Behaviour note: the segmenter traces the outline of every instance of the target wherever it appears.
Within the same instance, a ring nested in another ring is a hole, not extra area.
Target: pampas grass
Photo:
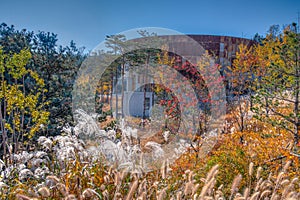
[[[274,174],[264,171],[265,166],[261,167],[256,163],[250,162],[249,166],[246,166],[243,174],[236,173],[234,179],[228,184],[227,180],[218,180],[222,170],[222,163],[212,166],[206,174],[202,173],[201,169],[195,168],[187,170],[173,167],[168,161],[161,160],[162,165],[154,171],[146,173],[142,165],[137,166],[136,163],[130,162],[135,170],[122,169],[116,164],[110,164],[106,162],[100,157],[95,156],[95,153],[88,152],[84,143],[77,138],[71,135],[65,135],[52,138],[43,137],[39,140],[39,144],[42,149],[38,149],[34,152],[22,152],[13,156],[15,162],[13,166],[6,166],[5,171],[1,172],[0,193],[0,199],[20,199],[24,200],[41,199],[64,199],[69,200],[76,199],[80,200],[95,199],[124,199],[128,200],[135,199],[143,200],[152,199],[172,199],[180,200],[191,199],[195,200],[210,199],[216,200],[231,199],[237,200],[276,199],[288,200],[300,199],[300,195],[299,191],[300,185],[299,178],[295,176],[290,168],[294,167],[294,161],[288,160]],[[147,146],[156,147],[157,156],[161,154],[159,145],[155,143],[151,143]],[[228,193],[228,188],[231,189]]]
[[[72,162],[68,164],[68,171],[57,175],[49,175],[36,186],[36,191],[29,185],[25,187],[21,185],[15,190],[15,194],[5,199],[18,199],[31,200],[35,198],[50,199],[80,199],[84,200],[91,199],[124,199],[128,200],[135,199],[143,200],[150,199],[174,199],[178,200],[191,199],[195,200],[210,199],[216,200],[229,199],[239,200],[278,199],[300,199],[299,187],[300,185],[298,177],[291,177],[288,173],[290,166],[292,165],[292,161],[288,161],[277,175],[270,173],[266,176],[261,174],[266,174],[261,166],[257,168],[256,175],[254,172],[254,165],[250,162],[246,176],[252,175],[252,183],[241,189],[240,184],[245,177],[239,174],[232,180],[231,187],[231,194],[227,196],[223,189],[229,186],[217,185],[217,180],[219,171],[222,167],[218,165],[213,166],[209,171],[205,178],[198,177],[198,172],[194,170],[188,170],[184,172],[183,176],[178,177],[174,176],[173,171],[169,172],[166,162],[161,169],[147,174],[137,174],[119,170],[113,166],[100,167],[96,164],[90,163],[86,163]],[[0,195],[9,184],[4,183],[3,189],[0,189]],[[74,173],[74,176],[69,175]]]

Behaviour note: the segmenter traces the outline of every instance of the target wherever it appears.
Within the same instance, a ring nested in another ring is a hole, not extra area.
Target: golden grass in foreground
[[[288,160],[284,166],[277,175],[268,174],[264,176],[267,172],[260,167],[255,168],[253,163],[249,164],[248,175],[254,178],[244,188],[240,188],[240,184],[244,177],[238,173],[230,185],[230,194],[226,195],[222,189],[227,186],[223,185],[217,186],[217,180],[220,169],[219,165],[213,166],[204,178],[196,179],[198,172],[187,170],[180,176],[176,175],[165,162],[161,169],[147,174],[131,174],[113,169],[113,167],[107,168],[100,164],[94,163],[92,164],[75,162],[69,165],[68,171],[65,175],[60,177],[54,176],[48,176],[43,184],[39,184],[33,180],[29,180],[23,183],[19,182],[9,187],[2,187],[0,192],[2,199],[18,199],[22,200],[39,199],[63,199],[67,200],[76,199],[80,200],[107,199],[137,199],[141,200],[152,199],[172,199],[176,200],[191,199],[219,199],[251,200],[260,199],[283,199],[296,200],[300,198],[299,188],[300,184],[298,177],[290,177],[287,172],[293,162]]]

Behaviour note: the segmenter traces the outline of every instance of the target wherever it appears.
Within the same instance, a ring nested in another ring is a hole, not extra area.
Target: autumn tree
[[[1,156],[6,160],[11,157],[11,153],[17,153],[21,146],[27,146],[29,142],[28,142],[38,131],[47,126],[48,120],[49,112],[45,111],[45,107],[48,102],[45,102],[45,94],[46,92],[44,80],[40,78],[36,72],[28,68],[28,63],[32,55],[28,49],[21,50],[19,53],[7,54],[0,48],[0,85],[1,83],[0,96],[1,102],[0,111],[1,145]]]
[[[220,66],[219,66],[212,62],[212,56],[210,56],[206,50],[196,63],[192,63],[187,60],[183,61],[176,55],[169,55],[168,51],[163,51],[161,56],[158,57],[158,64],[167,65],[174,69],[173,72],[163,71],[161,75],[161,85],[164,85],[164,81],[171,82],[172,88],[164,88],[156,85],[156,94],[160,99],[160,104],[165,106],[167,115],[174,121],[180,122],[174,124],[181,127],[187,133],[195,133],[199,136],[216,128],[219,121],[218,114],[222,112],[222,102],[225,101],[225,95],[221,92],[224,92],[223,78],[220,74]],[[177,97],[174,95],[174,91],[180,91]],[[174,73],[175,69],[178,73]],[[184,114],[180,112],[184,110]],[[168,73],[168,76],[163,74]]]
[[[299,146],[300,123],[299,101],[300,79],[300,68],[299,64],[300,48],[299,50],[300,42],[300,37],[295,28],[296,24],[294,24],[286,29],[281,34],[274,36],[271,32],[265,39],[262,46],[257,46],[255,50],[259,57],[259,64],[256,73],[256,83],[258,89],[254,98],[255,104],[253,110],[257,115],[258,118],[272,124],[272,125],[281,127],[292,133],[294,140],[294,147]]]
[[[225,106],[225,93],[224,76],[222,76],[220,72],[221,70],[221,66],[213,62],[214,57],[207,52],[209,51],[205,51],[200,60],[197,64],[197,69],[200,73],[200,75],[203,79],[203,81],[199,81],[199,77],[196,86],[197,90],[200,95],[198,98],[201,104],[203,105],[202,110],[202,115],[199,121],[202,123],[203,131],[201,132],[206,132],[216,128],[222,123],[225,108],[222,106]]]
[[[253,53],[253,48],[248,46],[244,44],[240,44],[237,52],[236,53],[236,58],[233,62],[232,66],[227,66],[226,76],[229,81],[231,90],[230,92],[233,96],[233,100],[229,100],[227,103],[230,111],[233,116],[234,120],[238,126],[239,131],[244,131],[246,127],[246,120],[247,114],[250,109],[252,105],[251,97],[254,91],[254,69],[257,64],[257,56]]]

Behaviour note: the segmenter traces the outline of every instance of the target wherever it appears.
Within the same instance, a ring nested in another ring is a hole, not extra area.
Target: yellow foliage
[[[25,49],[21,50],[20,53],[15,53],[11,55],[5,54],[0,48],[0,98],[2,103],[0,108],[2,113],[0,121],[0,125],[3,132],[3,138],[5,138],[5,142],[10,142],[15,143],[19,142],[16,138],[25,138],[19,136],[26,136],[29,138],[33,137],[41,128],[44,125],[48,123],[49,112],[45,111],[44,107],[48,102],[44,102],[44,98],[42,94],[45,92],[44,85],[45,87],[44,80],[40,78],[37,73],[27,68],[27,64],[31,58],[31,54],[29,50]]]

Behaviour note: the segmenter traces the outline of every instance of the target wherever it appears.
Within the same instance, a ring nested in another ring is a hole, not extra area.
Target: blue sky
[[[170,1],[156,0],[125,0],[121,1],[113,0],[19,0],[0,0],[0,23],[4,22],[9,25],[13,24],[18,29],[25,28],[29,30],[35,31],[39,30],[53,32],[58,34],[59,44],[66,45],[73,39],[78,46],[85,46],[87,50],[91,50],[104,40],[106,35],[115,34],[134,28],[147,27],[159,27],[171,29],[187,34],[201,34],[224,35],[251,38],[257,33],[265,35],[270,25],[277,24],[281,25],[299,21],[297,13],[300,9],[300,0],[294,0],[205,0],[182,1],[174,0]]]

